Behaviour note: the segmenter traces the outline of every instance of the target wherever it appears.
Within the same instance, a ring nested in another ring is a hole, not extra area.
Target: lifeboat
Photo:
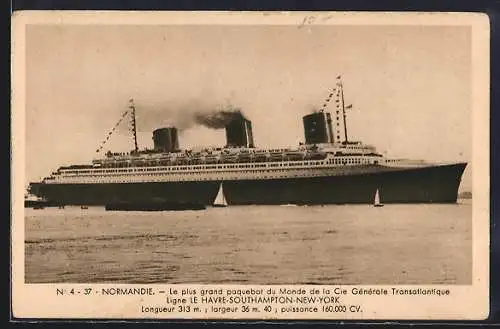
[[[271,152],[270,157],[270,161],[279,161],[283,160],[285,154],[284,153],[280,151],[281,152]]]
[[[252,160],[253,156],[251,153],[245,152],[239,154],[238,159],[241,162],[250,162]]]
[[[218,156],[212,155],[210,155],[205,157],[205,163],[210,164],[216,163],[218,162],[220,158]]]
[[[306,159],[311,160],[321,160],[326,158],[327,154],[323,152],[308,152],[305,157]]]
[[[234,154],[227,154],[222,157],[223,162],[225,162],[234,163],[238,161],[238,155]]]
[[[254,163],[255,162],[266,162],[269,157],[270,157],[268,152],[263,151],[261,152],[255,152],[253,156]]]
[[[289,151],[285,153],[288,160],[293,161],[303,160],[305,157],[306,153],[302,151]]]

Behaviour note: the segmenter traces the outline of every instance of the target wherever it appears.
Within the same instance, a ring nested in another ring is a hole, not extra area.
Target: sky
[[[28,181],[40,179],[63,164],[88,163],[97,156],[96,150],[127,108],[129,99],[134,98],[137,114],[139,148],[152,148],[152,130],[170,124],[183,125],[179,145],[184,148],[225,144],[224,131],[186,123],[187,114],[197,111],[209,111],[224,106],[239,108],[252,123],[255,144],[259,147],[295,146],[304,140],[302,116],[320,107],[334,85],[338,74],[342,76],[346,102],[354,106],[347,113],[349,139],[372,145],[389,157],[420,159],[431,161],[468,161],[469,165],[464,175],[461,190],[471,190],[471,32],[469,27],[423,26],[373,26],[323,25],[301,26],[233,25],[28,25],[26,31],[26,177]],[[133,142],[125,121],[102,149],[122,152],[132,150]]]

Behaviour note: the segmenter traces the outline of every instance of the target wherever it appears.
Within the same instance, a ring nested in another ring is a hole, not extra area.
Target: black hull
[[[219,188],[219,182],[210,182],[206,182],[146,183],[100,184],[41,184],[34,186],[33,193],[37,195],[46,195],[48,200],[55,200],[66,205],[90,205],[103,206],[111,204],[147,204],[156,203],[211,205],[214,200]]]
[[[229,205],[271,205],[294,204],[310,205],[317,204],[354,204],[373,203],[376,190],[379,189],[381,202],[385,204],[392,203],[455,203],[462,176],[466,163],[455,164],[421,168],[384,171],[366,174],[320,177],[250,180],[234,180],[224,181],[224,194]],[[32,184],[33,193],[58,204],[73,205],[103,205],[115,203],[161,202],[212,205],[219,189],[220,181],[200,181],[196,182],[174,182],[95,184]]]
[[[54,201],[33,200],[25,200],[24,203],[24,207],[27,208],[42,209],[46,207],[59,207],[63,205]]]

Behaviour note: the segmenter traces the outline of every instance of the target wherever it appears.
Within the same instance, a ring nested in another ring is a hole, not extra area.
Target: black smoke
[[[198,112],[194,114],[194,119],[197,124],[202,125],[209,128],[216,129],[222,129],[232,121],[235,120],[247,120],[241,111],[242,110],[236,109],[230,110],[220,110],[207,113],[200,113]]]
[[[148,132],[161,127],[174,126],[181,132],[198,125],[204,126],[213,129],[223,129],[230,122],[235,119],[246,119],[240,108],[235,107],[228,103],[221,105],[222,102],[218,102],[206,100],[197,100],[183,101],[175,102],[173,101],[168,104],[155,104],[137,101],[136,106],[137,130],[144,132]]]

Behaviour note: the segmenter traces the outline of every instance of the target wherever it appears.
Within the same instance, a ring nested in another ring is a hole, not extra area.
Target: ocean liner
[[[351,106],[345,104],[342,80],[338,77],[337,82],[320,108],[302,118],[306,141],[292,148],[266,149],[256,147],[253,141],[251,121],[240,115],[233,116],[224,124],[227,145],[219,147],[209,147],[199,150],[183,150],[179,148],[178,130],[174,126],[159,128],[153,131],[154,149],[139,150],[137,143],[135,106],[132,100],[118,123],[127,116],[130,120],[134,141],[134,149],[126,154],[109,152],[87,164],[62,166],[40,181],[30,183],[29,192],[50,202],[65,205],[104,205],[112,203],[165,202],[172,204],[187,204],[212,205],[221,192],[227,205],[267,205],[296,204],[300,205],[373,203],[376,192],[382,203],[455,203],[462,176],[467,163],[429,163],[421,161],[388,158],[377,152],[375,147],[348,138],[346,112]],[[334,103],[333,116],[326,108]],[[103,143],[97,151],[102,151]]]

